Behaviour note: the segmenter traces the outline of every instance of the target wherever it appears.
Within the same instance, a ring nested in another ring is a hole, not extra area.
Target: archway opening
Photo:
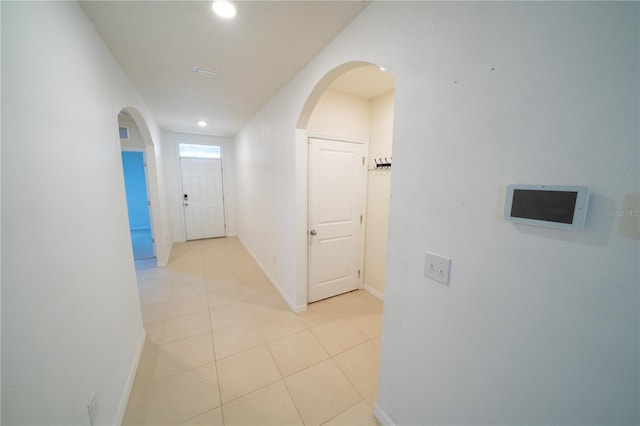
[[[156,164],[156,154],[153,140],[150,131],[142,114],[135,108],[127,106],[119,111],[117,118],[120,136],[119,140],[122,152],[140,152],[144,159],[144,169],[148,214],[149,232],[151,237],[153,257],[143,262],[136,263],[136,268],[166,266],[169,250],[161,220],[159,183],[158,170]],[[128,139],[122,138],[126,135],[121,132],[121,127],[128,127]],[[145,258],[149,256],[149,247],[147,243]]]
[[[359,276],[357,288],[365,290],[380,299],[384,300],[388,218],[392,157],[395,80],[392,74],[371,63],[357,61],[344,64],[333,69],[319,81],[306,101],[298,121],[298,134],[306,143],[315,139],[343,141],[349,143],[360,143],[364,145],[365,167],[362,201],[361,233],[358,237],[361,245],[359,267],[350,273]],[[314,275],[313,265],[316,261],[311,238],[318,237],[318,218],[314,218],[313,195],[316,178],[312,176],[314,144],[306,145],[310,148],[307,153],[309,168],[307,172],[307,227],[304,237],[307,249],[306,292],[308,301],[312,301],[312,286],[317,285],[317,279]]]
[[[146,161],[145,144],[137,124],[130,114],[124,109],[118,115],[118,122],[122,162],[130,232],[134,261],[150,260],[155,258],[155,252],[149,208],[150,204],[148,193],[148,183]]]

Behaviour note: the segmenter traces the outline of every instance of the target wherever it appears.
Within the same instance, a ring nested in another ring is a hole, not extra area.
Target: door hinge
[[[152,243],[154,244],[155,243],[155,239],[153,237],[152,239]]]
[[[150,205],[150,201],[148,201],[148,205],[150,208],[151,203]]]
[[[358,278],[360,278],[361,274],[361,270],[358,270]]]
[[[364,216],[360,215],[360,224],[364,223],[363,222],[363,217]]]
[[[363,155],[362,160],[362,164],[364,167],[365,163],[365,158]]]

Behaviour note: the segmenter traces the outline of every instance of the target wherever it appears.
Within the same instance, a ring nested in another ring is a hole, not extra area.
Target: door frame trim
[[[307,148],[311,145],[311,139],[325,140],[364,145],[363,154],[365,159],[363,177],[361,184],[361,189],[362,221],[359,242],[360,245],[358,265],[361,273],[358,279],[358,284],[357,289],[364,289],[364,260],[365,248],[366,226],[366,216],[368,177],[367,168],[368,170],[369,141],[364,139],[305,132],[306,134]],[[310,304],[309,298],[311,282],[311,273],[310,262],[311,252],[310,248],[311,212],[311,150],[307,149],[307,198],[306,237],[306,304]]]
[[[225,238],[236,235],[229,232],[229,224],[227,221],[230,216],[228,211],[227,200],[228,195],[233,196],[233,191],[227,189],[227,181],[225,178],[227,159],[225,152],[225,142],[214,142],[210,143],[202,141],[196,141],[184,140],[180,138],[173,142],[172,150],[174,154],[172,161],[175,165],[175,175],[177,187],[176,192],[172,192],[176,198],[172,200],[172,196],[168,194],[168,203],[174,207],[177,200],[180,207],[178,210],[180,221],[180,234],[174,242],[187,242],[186,235],[184,209],[182,205],[182,184],[181,157],[179,151],[179,145],[183,143],[208,146],[216,146],[220,148],[220,157],[222,168],[223,191],[225,223]],[[171,228],[174,223],[172,222]]]
[[[221,151],[221,155],[219,159],[213,158],[183,157],[177,156],[178,168],[178,172],[180,196],[182,224],[182,230],[185,242],[188,241],[196,241],[187,239],[186,221],[186,216],[184,211],[183,198],[184,192],[182,174],[182,159],[192,159],[215,160],[220,160],[221,172],[222,200],[222,207],[224,227],[224,235],[221,237],[210,237],[213,238],[219,238],[228,237],[227,228],[227,215],[226,196],[224,176],[224,166],[222,154],[222,148],[220,145]]]
[[[307,143],[310,144],[310,139],[315,139],[328,140],[342,142],[359,144],[368,145],[369,141],[365,139],[350,137],[337,136],[333,135],[317,133],[307,133]]]

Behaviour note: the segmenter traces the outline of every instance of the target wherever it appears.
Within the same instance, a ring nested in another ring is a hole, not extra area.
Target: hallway
[[[147,338],[123,423],[127,425],[158,424],[225,425],[300,425],[304,424],[351,425],[377,425],[372,413],[377,391],[382,310],[382,302],[364,291],[356,291],[312,304],[305,313],[295,315],[236,238],[222,238],[174,244],[169,265],[165,268],[144,267],[145,263],[138,263],[138,285]]]

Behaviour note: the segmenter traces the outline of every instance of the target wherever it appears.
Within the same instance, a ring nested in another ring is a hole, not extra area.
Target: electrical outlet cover
[[[425,263],[424,276],[428,278],[432,279],[445,285],[449,285],[449,280],[451,264],[451,259],[428,252],[426,252],[425,259]]]

